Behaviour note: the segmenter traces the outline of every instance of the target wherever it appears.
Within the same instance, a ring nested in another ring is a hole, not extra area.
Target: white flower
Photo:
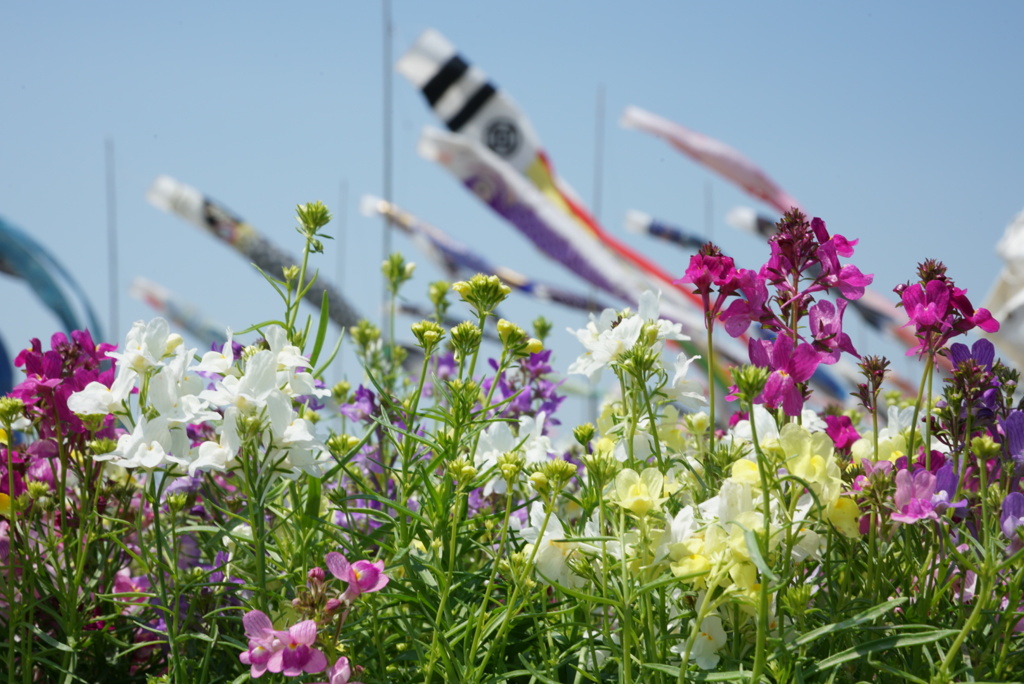
[[[293,419],[292,399],[277,387],[276,359],[274,354],[266,349],[252,355],[246,362],[244,374],[240,377],[228,376],[217,382],[212,390],[204,390],[199,396],[219,408],[237,407],[243,415],[257,415],[265,408],[270,419],[272,431],[276,435],[281,435]]]
[[[526,461],[527,466],[547,461],[549,453],[555,450],[550,438],[543,434],[543,427],[546,416],[545,412],[540,412],[535,419],[529,416],[520,416],[519,438],[524,441],[521,447]]]
[[[566,536],[563,525],[556,515],[552,513],[545,528],[544,523],[546,515],[543,504],[535,501],[530,508],[530,527],[520,530],[519,536],[536,548],[535,561],[538,573],[549,581],[569,588],[582,586],[584,580],[573,572],[566,561],[577,547],[575,543],[564,541]],[[543,526],[543,535],[540,534]]]
[[[726,634],[722,626],[721,618],[716,615],[711,615],[704,618],[695,638],[689,655],[689,659],[696,662],[701,669],[710,670],[717,666],[720,657],[717,653],[726,643],[727,639]],[[672,651],[681,655],[685,652],[685,644],[681,643],[671,647]]]
[[[222,375],[227,374],[234,362],[233,341],[233,332],[231,328],[227,328],[226,333],[227,334],[226,341],[220,352],[211,350],[205,353],[202,358],[200,363],[195,367],[196,371],[217,373]]]
[[[328,458],[325,445],[313,435],[312,424],[308,420],[296,417],[289,424],[279,439],[275,439],[274,446],[287,454],[282,466],[291,469],[291,473],[284,476],[296,479],[302,471],[317,478],[323,476],[323,465]]]
[[[659,540],[655,553],[655,563],[669,555],[669,548],[674,544],[685,542],[695,535],[699,528],[698,524],[695,518],[695,512],[692,506],[686,505],[674,517],[669,520],[669,525],[663,532]]]
[[[666,339],[683,340],[690,339],[682,333],[680,324],[658,319],[660,293],[646,291],[640,297],[637,313],[623,316],[612,309],[605,309],[598,319],[591,314],[590,321],[585,328],[577,330],[569,329],[577,338],[586,350],[568,369],[568,374],[582,374],[592,378],[606,366],[613,362],[636,344],[648,323],[654,327],[655,336],[651,348],[658,352]]]
[[[215,470],[223,472],[236,457],[241,444],[237,427],[238,409],[233,406],[226,409],[219,435],[219,441],[204,441],[198,448],[196,457],[188,466],[189,475],[195,477],[197,471],[206,471]]]
[[[189,460],[190,450],[186,433],[182,428],[170,428],[167,419],[159,416],[150,420],[142,415],[132,432],[121,436],[114,452],[93,456],[98,461],[110,460],[112,464],[126,468],[135,468],[140,467],[150,470],[174,463],[183,464]]]
[[[498,458],[503,454],[515,450],[516,440],[509,427],[507,422],[499,421],[491,424],[480,436],[474,458],[474,465],[480,473],[485,473],[497,467]],[[504,494],[507,490],[507,483],[501,473],[497,473],[484,486],[483,496],[488,496],[493,493]]]
[[[84,389],[72,394],[68,399],[68,408],[76,414],[85,415],[106,415],[114,412],[123,407],[123,403],[129,396],[134,386],[134,375],[124,374],[118,374],[110,388],[97,381],[90,382]]]
[[[158,317],[147,323],[136,321],[127,335],[122,352],[108,352],[109,357],[117,359],[119,372],[130,370],[140,374],[155,366],[161,365],[162,359],[173,352],[183,341],[180,335],[170,332],[167,320]]]
[[[615,360],[638,341],[643,325],[643,320],[635,316],[620,318],[617,312],[611,309],[606,309],[597,320],[591,313],[591,319],[585,328],[577,330],[568,329],[587,350],[568,367],[567,374],[584,374],[592,380],[607,365]]]
[[[685,353],[680,353],[677,357],[675,363],[675,373],[670,385],[664,389],[670,398],[676,401],[685,408],[692,411],[698,411],[707,406],[708,402],[703,386],[697,380],[686,380],[686,376],[692,362],[701,356],[688,357]]]

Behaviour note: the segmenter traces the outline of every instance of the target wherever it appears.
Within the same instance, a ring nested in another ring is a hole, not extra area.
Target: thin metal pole
[[[594,172],[592,212],[596,222],[600,224],[604,171],[604,126],[605,104],[605,90],[603,84],[599,84],[595,104]],[[585,416],[585,420],[596,420],[598,408],[598,396],[596,383],[591,382],[587,408],[588,416]],[[591,301],[595,300],[595,288],[591,285],[590,289]]]
[[[713,191],[711,181],[705,181],[704,198],[705,228],[706,241],[712,241],[714,233],[713,204]]]
[[[109,340],[116,340],[120,330],[118,317],[119,305],[119,280],[116,197],[115,178],[114,141],[108,137],[105,142],[106,200],[108,251],[108,271],[109,319],[110,330],[106,331]],[[98,339],[101,335],[101,331],[93,331]]]
[[[348,182],[344,180],[339,183],[339,199],[338,209],[335,213],[336,227],[336,237],[335,241],[337,249],[336,266],[336,277],[339,290],[344,293],[348,292],[345,281],[345,261],[347,254],[346,246],[347,226]],[[343,354],[340,350],[336,358],[336,370],[340,381],[344,376],[344,365]]]
[[[392,202],[392,183],[393,179],[392,160],[392,117],[392,24],[390,0],[382,0],[383,84],[383,199],[388,202]],[[382,252],[382,261],[389,258],[392,248],[392,227],[386,217],[382,215],[384,226]],[[388,297],[388,289],[382,273],[382,312],[387,311]]]

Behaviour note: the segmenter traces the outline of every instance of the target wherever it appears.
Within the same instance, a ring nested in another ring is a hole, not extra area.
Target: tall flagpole
[[[120,330],[118,317],[119,301],[117,234],[117,223],[114,154],[114,141],[108,137],[105,142],[106,209],[107,219],[108,262],[109,324],[110,328],[107,332],[108,340],[97,339],[96,342],[116,340]],[[95,335],[99,337],[101,331],[92,331]]]
[[[711,181],[706,179],[704,191],[705,232],[707,241],[713,241],[714,226],[713,211],[713,193]]]
[[[595,104],[594,171],[592,212],[595,220],[600,224],[604,171],[604,126],[605,104],[605,92],[603,84],[599,84]],[[588,416],[584,416],[584,422],[588,419],[595,419],[597,415],[597,385],[591,380],[587,408]],[[594,300],[594,286],[590,285],[591,300]]]
[[[383,129],[383,199],[388,202],[392,201],[392,70],[392,25],[390,0],[382,0],[383,55],[383,111],[382,115]],[[391,254],[392,228],[386,218],[382,218],[384,226],[382,250],[383,252],[382,261],[386,261]],[[382,273],[382,312],[387,310],[387,284]]]
[[[339,183],[339,200],[338,209],[335,213],[336,227],[336,238],[335,242],[337,250],[336,267],[336,280],[340,291],[347,292],[345,277],[345,259],[347,255],[346,243],[347,227],[348,182],[344,180]],[[343,373],[344,369],[343,355],[340,351],[336,358],[336,366],[339,380],[344,377]]]

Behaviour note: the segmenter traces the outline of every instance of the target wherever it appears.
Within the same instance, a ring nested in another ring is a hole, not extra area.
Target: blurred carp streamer
[[[1003,259],[1004,265],[982,306],[990,310],[993,316],[1000,324],[1000,331],[987,335],[999,348],[999,352],[1013,362],[1018,369],[1024,369],[1024,210],[1016,215],[1006,228],[1002,237],[996,246],[996,252]]]
[[[85,293],[69,273],[46,249],[27,234],[0,218],[0,272],[22,279],[52,312],[58,317],[64,330],[69,333],[75,330],[88,329],[95,340],[103,340],[102,329]]]
[[[620,121],[622,127],[636,129],[661,138],[680,151],[734,183],[751,195],[764,201],[774,207],[782,215],[794,208],[801,208],[798,202],[770,178],[767,174],[736,150],[726,144],[636,107],[627,107]]]
[[[204,317],[197,306],[183,300],[161,285],[140,276],[134,279],[129,289],[129,294],[146,303],[176,326],[191,334],[195,339],[207,345],[216,343],[223,344],[227,328]]]
[[[251,226],[230,211],[196,189],[163,174],[156,179],[146,194],[148,201],[161,210],[172,213],[201,228],[228,244],[265,272],[277,278],[283,278],[283,268],[299,264],[298,260],[268,240]],[[319,309],[324,293],[328,295],[329,314],[331,321],[344,328],[355,326],[361,318],[340,292],[321,276],[317,277],[305,296],[306,301]]]
[[[426,223],[392,203],[370,195],[364,195],[361,204],[362,213],[367,216],[379,214],[408,235],[418,247],[445,271],[450,278],[468,277],[476,273],[498,276],[504,283],[517,290],[543,301],[551,301],[572,308],[598,312],[610,307],[593,297],[536,281],[515,270],[494,264],[434,226]]]

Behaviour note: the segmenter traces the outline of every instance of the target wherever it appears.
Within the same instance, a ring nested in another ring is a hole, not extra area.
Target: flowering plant
[[[553,326],[539,319],[532,334],[494,313],[511,291],[494,275],[429,286],[435,315],[412,326],[415,348],[397,345],[393,309],[385,333],[366,320],[348,332],[364,373],[358,382],[325,386],[327,318],[297,322],[309,255],[317,252],[330,215],[317,203],[299,207],[303,263],[268,279],[285,301],[284,317],[252,327],[202,355],[160,319],[134,324],[120,347],[94,343],[87,333],[55,336],[47,352],[37,340],[17,358],[27,377],[0,405],[0,645],[8,681],[244,681],[247,677],[311,682],[684,681],[1009,681],[1024,671],[1024,413],[1014,404],[1018,374],[998,361],[983,338],[968,348],[957,336],[997,325],[933,262],[922,263],[918,283],[899,287],[926,369],[921,393],[909,398],[884,390],[887,360],[859,356],[843,326],[844,311],[872,280],[850,263],[856,243],[795,212],[781,220],[768,262],[757,271],[738,269],[712,245],[700,250],[682,280],[702,296],[708,335],[700,356],[678,350],[690,341],[679,324],[660,319],[658,293],[645,293],[635,310],[605,311],[573,333],[584,348],[568,372],[593,377],[608,369],[615,384],[592,421],[558,435],[561,387],[544,342]],[[691,373],[697,363],[713,368],[713,328],[720,322],[731,337],[749,334],[749,363],[731,368],[731,417],[716,419],[716,400]],[[810,409],[821,368],[844,363],[857,358],[864,378],[854,394],[861,405]],[[414,266],[395,254],[382,267],[393,303],[414,273]],[[455,326],[445,322],[455,292],[469,317]],[[929,389],[941,358],[950,362],[938,397]]]

